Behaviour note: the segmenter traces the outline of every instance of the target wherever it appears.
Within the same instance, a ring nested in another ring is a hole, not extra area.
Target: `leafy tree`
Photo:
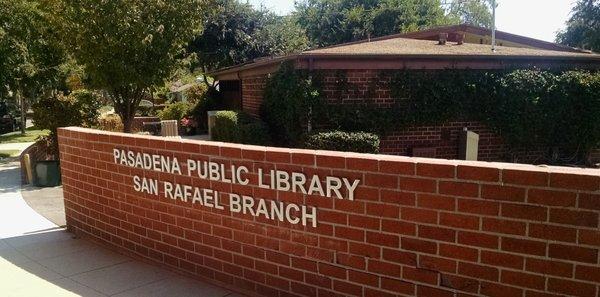
[[[69,47],[73,56],[83,67],[89,78],[91,86],[106,91],[114,104],[116,113],[122,118],[125,132],[130,132],[134,115],[141,100],[149,97],[153,86],[162,84],[175,68],[187,42],[201,29],[202,8],[207,4],[204,0],[183,0],[173,1],[151,0],[120,0],[108,1],[86,0],[59,0],[63,16],[61,20],[64,25],[65,41],[70,42]]]
[[[25,134],[26,112],[29,107],[29,103],[45,93],[52,91],[60,82],[60,66],[65,58],[64,52],[58,40],[57,35],[52,26],[49,25],[49,18],[53,13],[38,1],[24,0],[0,0],[0,96],[7,97],[12,94],[21,104],[21,132]]]
[[[491,0],[454,0],[449,3],[447,10],[450,23],[463,23],[486,28],[492,28]]]
[[[591,50],[596,52],[600,52],[600,0],[579,0],[573,9],[572,14],[566,25],[566,29],[558,33],[556,40],[560,43],[570,46]]]
[[[300,26],[305,30],[310,41],[313,46],[325,46],[397,33],[418,30],[422,28],[429,27],[446,23],[444,11],[439,0],[307,0],[297,3],[295,15]]]
[[[307,42],[304,34],[291,17],[281,17],[264,9],[254,9],[249,3],[241,3],[237,0],[215,0],[212,10],[205,10],[203,18],[204,22],[204,30],[190,43],[188,50],[192,55],[192,68],[200,68],[204,72],[246,62],[261,57],[273,55],[281,55],[307,48]]]

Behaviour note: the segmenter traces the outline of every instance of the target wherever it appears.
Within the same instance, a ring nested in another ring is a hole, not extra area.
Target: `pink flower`
[[[196,127],[197,125],[196,121],[193,119],[191,119],[186,117],[181,120],[181,126],[190,128],[191,127]]]

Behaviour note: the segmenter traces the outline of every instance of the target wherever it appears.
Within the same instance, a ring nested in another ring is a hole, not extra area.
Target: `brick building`
[[[498,31],[496,52],[491,52],[490,30],[466,25],[460,25],[389,36],[306,51],[287,56],[258,59],[252,62],[216,71],[212,75],[221,82],[221,87],[233,106],[254,115],[258,115],[266,82],[270,74],[275,72],[283,62],[293,61],[297,69],[319,70],[324,74],[323,89],[326,99],[332,103],[366,103],[384,107],[394,103],[389,86],[390,78],[385,75],[386,71],[406,69],[422,70],[467,69],[499,70],[506,69],[600,69],[600,55],[561,45]],[[382,138],[381,153],[401,155],[421,155],[424,151],[430,157],[454,159],[458,157],[459,133],[465,128],[479,134],[479,161],[503,161],[508,159],[509,149],[500,137],[484,125],[478,122],[460,121],[425,127],[414,127],[389,133]],[[344,72],[348,87],[344,90],[335,89],[339,72]],[[540,155],[534,152],[521,155],[519,159],[511,161],[535,162]]]

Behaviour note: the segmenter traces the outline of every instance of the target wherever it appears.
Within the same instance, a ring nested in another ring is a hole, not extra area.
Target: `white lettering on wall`
[[[352,180],[347,178],[331,176],[327,176],[323,179],[317,174],[310,175],[300,172],[289,172],[281,170],[257,168],[253,174],[248,167],[211,161],[188,159],[181,164],[176,157],[136,152],[129,150],[114,148],[113,153],[114,164],[146,170],[198,178],[208,181],[246,186],[251,184],[250,176],[256,174],[255,186],[265,189],[298,193],[305,195],[316,195],[334,199],[346,199],[351,201],[355,200],[355,192],[361,181],[357,179]],[[291,224],[317,227],[317,211],[315,207],[282,202],[229,193],[228,211]],[[159,196],[159,184],[162,183],[162,191],[164,198],[220,210],[225,210],[225,204],[220,202],[221,194],[211,189],[182,184],[142,177],[135,175],[133,179],[133,187],[136,192],[152,195]],[[181,168],[185,168],[184,175]]]

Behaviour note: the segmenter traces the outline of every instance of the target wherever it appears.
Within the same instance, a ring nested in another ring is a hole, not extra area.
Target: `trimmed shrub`
[[[216,141],[231,142],[239,142],[239,136],[238,117],[238,113],[234,111],[218,111],[215,115],[215,124],[212,130],[212,139]]]
[[[309,149],[326,150],[341,151],[376,154],[379,153],[380,137],[371,133],[359,132],[327,131],[313,134],[308,136],[305,142],[305,147]]]
[[[48,154],[58,157],[57,128],[62,127],[75,126],[92,127],[97,124],[99,113],[98,111],[101,105],[97,95],[91,91],[83,90],[78,90],[67,96],[60,94],[56,96],[43,97],[32,106],[33,112],[33,122],[37,128],[51,130],[47,140],[49,149]]]
[[[163,110],[158,113],[158,117],[162,120],[175,120],[179,122],[190,113],[192,109],[192,105],[187,102],[176,102],[168,105]]]
[[[235,111],[218,111],[215,116],[215,125],[212,130],[212,136],[213,140],[218,141],[237,143],[260,145],[268,145],[271,141],[268,133],[268,129],[264,123],[246,114]]]

